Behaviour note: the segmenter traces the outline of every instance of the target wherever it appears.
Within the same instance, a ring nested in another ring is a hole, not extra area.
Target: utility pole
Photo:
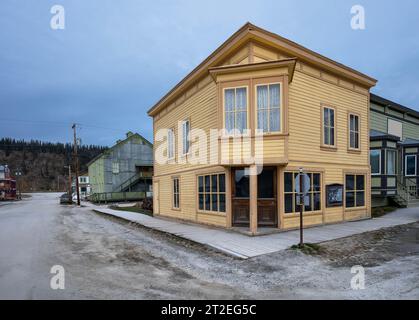
[[[71,170],[71,164],[67,165],[69,166],[64,166],[64,168],[68,168],[68,193],[71,200],[72,197],[72,192],[71,194],[72,187]]]
[[[76,188],[77,198],[77,205],[80,206],[80,202],[79,185],[79,180],[78,182],[79,176],[79,167],[77,151],[77,143],[76,128],[76,124],[74,123],[72,127],[74,134],[74,151],[75,169]]]

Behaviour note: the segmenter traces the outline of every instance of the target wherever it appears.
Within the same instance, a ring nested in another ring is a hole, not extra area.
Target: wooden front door
[[[249,227],[250,223],[250,203],[249,176],[245,175],[245,168],[233,168],[231,176],[232,180],[231,187],[232,185],[232,222],[233,226],[240,226]]]
[[[257,203],[258,213],[258,226],[263,227],[278,227],[277,201],[277,184],[276,171],[277,171],[275,167],[266,167],[258,176],[258,199]]]

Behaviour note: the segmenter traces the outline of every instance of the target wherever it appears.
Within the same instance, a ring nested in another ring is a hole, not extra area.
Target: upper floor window
[[[375,150],[370,150],[370,156],[371,174],[374,175],[380,175],[381,173],[381,150],[379,149],[373,149]]]
[[[188,120],[186,120],[182,122],[182,149],[183,155],[185,155],[189,153],[190,145],[189,135],[190,133],[190,121]]]
[[[247,106],[248,102],[247,97],[247,87],[240,87],[236,88],[230,88],[224,90],[224,101],[225,123],[225,128],[229,134],[236,132],[242,134],[247,128]]]
[[[415,155],[406,155],[405,158],[405,176],[416,176],[417,174],[417,156]]]
[[[119,162],[113,161],[112,164],[112,170],[113,174],[118,174],[119,172]]]
[[[167,136],[168,144],[168,157],[169,159],[173,159],[174,157],[175,143],[174,130],[169,128]]]
[[[256,87],[257,95],[257,129],[261,130],[264,132],[281,132],[281,117],[280,113],[281,109],[280,88],[280,84],[270,84],[268,85],[260,85]]]
[[[349,145],[350,149],[359,149],[360,147],[359,125],[359,117],[358,115],[350,114],[349,117]]]
[[[335,132],[335,111],[333,108],[327,107],[323,107],[322,117],[323,131],[323,145],[326,146],[335,147],[336,145]]]

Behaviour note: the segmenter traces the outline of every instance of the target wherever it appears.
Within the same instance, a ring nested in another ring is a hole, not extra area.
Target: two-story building
[[[295,178],[301,167],[308,174],[310,187],[305,198],[304,217],[306,226],[333,223],[370,217],[369,109],[370,89],[376,84],[376,80],[273,33],[247,23],[225,42],[153,106],[148,113],[154,120],[154,166],[153,189],[155,214],[200,223],[230,228],[235,227],[247,228],[251,234],[257,234],[260,228],[292,229],[299,226],[299,208],[296,197]]]
[[[372,200],[373,206],[383,206],[387,205],[392,201],[401,206],[419,206],[419,112],[394,102],[373,94],[371,94],[370,117],[370,152],[371,170]]]

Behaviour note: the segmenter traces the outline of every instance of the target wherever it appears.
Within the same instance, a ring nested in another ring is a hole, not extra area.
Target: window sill
[[[338,148],[335,146],[327,146],[324,145],[320,146],[320,148],[322,151],[337,152]]]
[[[172,207],[172,210],[175,211],[181,211],[181,208],[176,208]]]
[[[303,216],[311,216],[322,215],[323,213],[323,211],[321,210],[319,211],[317,211],[303,212]],[[284,213],[284,218],[296,218],[300,216],[300,213],[298,212],[296,213]]]
[[[364,206],[361,206],[363,207],[351,207],[347,208],[347,207],[344,208],[345,212],[350,212],[355,211],[364,210],[368,207]]]
[[[200,214],[211,215],[219,217],[226,217],[226,213],[225,212],[221,212],[207,211],[198,210],[197,213]]]
[[[359,154],[361,154],[361,149],[356,149],[348,148],[348,153]]]

